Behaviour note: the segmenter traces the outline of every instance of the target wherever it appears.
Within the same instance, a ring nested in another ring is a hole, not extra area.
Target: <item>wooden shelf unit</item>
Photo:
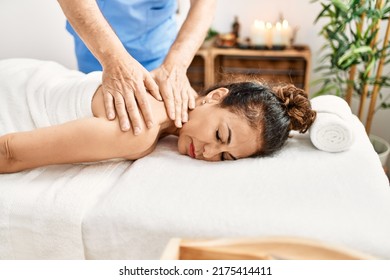
[[[243,75],[254,76],[268,82],[290,82],[303,89],[308,92],[309,88],[309,78],[311,63],[311,54],[308,46],[303,46],[298,49],[291,48],[283,50],[260,50],[227,48],[218,48],[200,49],[194,58],[187,72],[190,81],[195,90],[199,91],[221,81],[226,76]]]

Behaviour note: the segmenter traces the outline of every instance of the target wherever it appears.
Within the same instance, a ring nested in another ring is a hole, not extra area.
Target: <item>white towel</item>
[[[0,60],[0,96],[5,96],[0,104],[0,108],[2,111],[0,122],[0,132],[3,133],[14,131],[20,131],[62,123],[76,119],[92,116],[91,103],[93,94],[101,83],[101,72],[94,72],[87,75],[80,72],[67,69],[55,62],[20,58],[16,59]]]
[[[341,152],[349,149],[352,145],[354,141],[354,135],[352,125],[352,113],[350,108],[346,101],[339,97],[331,95],[326,95],[322,96],[316,97],[311,100],[312,108],[317,111],[317,117],[309,131],[311,140],[314,146],[320,150],[328,152]]]
[[[85,212],[98,200],[99,196],[113,186],[120,168],[116,168],[119,164],[106,165],[98,164],[93,166],[67,165],[44,167],[13,174],[0,174],[0,259],[76,259],[85,258],[82,234],[82,220]],[[0,135],[15,131],[30,130],[36,128],[60,123],[84,117],[92,116],[91,105],[92,96],[101,82],[101,72],[86,74],[76,71],[69,70],[54,62],[20,58],[14,59],[0,60]]]

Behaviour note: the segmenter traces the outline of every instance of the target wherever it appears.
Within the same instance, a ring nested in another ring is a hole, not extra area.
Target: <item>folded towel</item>
[[[309,131],[311,140],[314,146],[320,150],[328,152],[339,152],[347,150],[351,147],[354,141],[354,135],[352,125],[352,121],[353,115],[349,106],[345,100],[339,97],[331,95],[325,95],[323,96],[316,97],[311,100],[312,108],[317,111],[317,117]]]

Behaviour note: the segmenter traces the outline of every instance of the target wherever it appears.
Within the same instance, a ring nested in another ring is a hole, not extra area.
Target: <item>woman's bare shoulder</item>
[[[120,132],[125,134],[126,138],[127,144],[125,144],[127,154],[125,157],[126,159],[133,160],[138,159],[144,157],[149,154],[155,149],[159,139],[159,128],[157,125],[150,128],[146,128],[142,129],[140,134],[136,135],[131,131],[125,132]],[[118,126],[119,131],[119,123],[117,120]]]
[[[135,152],[134,151],[134,150],[128,155],[124,157],[125,159],[130,160],[136,160],[144,157],[148,155],[155,150],[158,141],[154,141],[156,142],[150,144],[150,143],[146,145],[141,149],[136,149],[139,151]]]
[[[94,95],[92,99],[92,103],[91,106],[92,112],[95,117],[106,117],[104,103],[102,87],[100,85],[94,94]]]
[[[125,132],[121,131],[118,119],[110,120],[107,119],[105,111],[102,87],[100,86],[96,91],[92,100],[92,110],[94,117],[101,119],[108,123],[108,127],[112,127],[105,132],[110,133],[116,140],[115,140],[117,144],[121,149],[123,153],[123,158],[130,160],[133,160],[141,158],[151,153],[155,148],[158,142],[160,131],[160,125],[155,125],[151,128],[147,128],[145,124],[141,123],[141,133],[135,136],[132,130]]]

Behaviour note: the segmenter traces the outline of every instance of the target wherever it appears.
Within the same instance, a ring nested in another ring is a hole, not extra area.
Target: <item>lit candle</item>
[[[266,24],[267,41],[267,44],[271,49],[272,45],[272,31],[273,27],[272,23],[268,22]]]
[[[291,39],[292,35],[292,31],[287,20],[283,20],[282,25],[282,30],[283,44],[286,46],[290,46]]]
[[[282,22],[277,22],[272,30],[272,45],[274,46],[278,46],[285,47],[290,45],[290,41],[292,36],[292,31],[289,25],[287,20],[283,20]]]
[[[268,37],[265,21],[255,20],[251,28],[251,41],[252,45],[257,46],[264,46],[268,45]]]
[[[272,45],[275,46],[284,46],[285,44],[285,40],[283,36],[282,27],[282,23],[278,22],[277,22],[273,28],[272,31]]]

